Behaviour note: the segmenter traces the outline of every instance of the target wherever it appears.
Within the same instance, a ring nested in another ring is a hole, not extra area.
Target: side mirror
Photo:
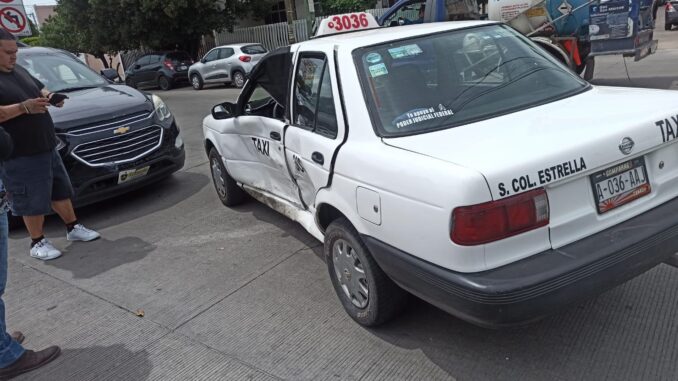
[[[142,67],[138,64],[137,64],[135,65],[134,65],[133,69],[136,70],[140,69]]]
[[[101,75],[107,79],[111,81],[113,81],[119,77],[117,70],[110,68],[105,69],[101,70]]]
[[[212,112],[211,112],[214,119],[219,120],[228,119],[234,117],[236,108],[235,104],[228,102],[224,102],[213,107]]]
[[[204,58],[200,60],[201,63],[205,64],[207,61],[208,60]]]

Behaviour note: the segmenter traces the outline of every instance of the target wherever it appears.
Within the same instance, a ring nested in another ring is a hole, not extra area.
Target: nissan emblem
[[[624,137],[619,145],[619,149],[623,154],[627,155],[631,153],[633,149],[635,143],[632,139],[628,137]]]

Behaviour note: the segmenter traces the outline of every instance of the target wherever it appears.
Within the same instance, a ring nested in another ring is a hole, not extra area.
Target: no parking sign
[[[16,36],[20,37],[31,36],[32,34],[22,0],[0,0],[0,27],[6,30]]]

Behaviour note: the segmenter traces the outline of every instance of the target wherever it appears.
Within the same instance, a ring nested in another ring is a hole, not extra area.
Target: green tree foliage
[[[213,30],[219,31],[232,28],[237,18],[246,15],[256,0],[69,0],[60,0],[56,8],[56,15],[48,20],[43,27],[41,42],[45,45],[56,47],[79,53],[89,53],[101,58],[106,53],[130,50],[142,48],[151,50],[180,49],[195,54],[199,48],[202,35],[211,34]]]
[[[374,8],[376,1],[372,0],[321,0],[321,4],[322,10],[325,15],[329,15],[347,13],[352,12],[363,11],[369,9]]]

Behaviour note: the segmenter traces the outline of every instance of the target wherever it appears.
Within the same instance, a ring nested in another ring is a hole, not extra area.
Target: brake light
[[[174,66],[171,60],[165,60],[163,63],[165,67],[166,67],[170,70],[174,70]]]
[[[251,61],[251,57],[246,55],[241,55],[243,56],[239,56],[239,60],[243,62],[249,62]]]
[[[670,2],[667,2],[666,5],[666,11],[669,12],[676,12],[676,10]]]
[[[460,245],[469,246],[492,242],[532,230],[549,224],[549,211],[548,198],[544,188],[538,189],[500,200],[469,206],[455,208],[452,215],[452,222],[451,237],[452,241]]]

